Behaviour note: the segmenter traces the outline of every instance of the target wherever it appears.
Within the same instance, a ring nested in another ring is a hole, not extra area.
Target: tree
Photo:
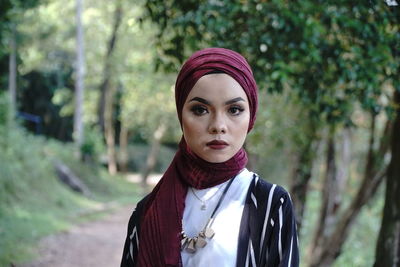
[[[152,26],[148,23],[141,23],[139,19],[143,10],[137,7],[132,8],[126,4],[122,5],[121,0],[115,2],[112,22],[112,26],[107,43],[101,86],[98,108],[100,127],[102,119],[104,122],[105,137],[108,149],[109,171],[113,172],[117,171],[117,162],[119,161],[121,169],[126,170],[128,155],[127,149],[129,135],[141,133],[151,146],[150,151],[146,160],[147,164],[143,168],[143,181],[154,167],[158,154],[158,150],[161,142],[165,137],[167,131],[171,131],[171,127],[177,125],[170,122],[175,110],[171,103],[172,96],[170,88],[173,83],[171,77],[161,73],[155,73],[151,63],[153,50],[149,48],[152,43]],[[114,144],[118,139],[120,145],[118,154]]]
[[[114,158],[113,165],[115,171],[119,151],[126,151],[130,135],[140,134],[150,143],[152,139],[151,135],[160,122],[159,117],[154,116],[147,117],[141,114],[148,113],[154,114],[154,106],[160,106],[155,114],[171,114],[170,108],[164,109],[160,103],[147,101],[140,98],[125,98],[131,91],[136,92],[142,97],[153,97],[158,93],[170,96],[170,87],[173,83],[172,79],[163,74],[154,73],[151,60],[153,38],[152,26],[142,26],[140,19],[142,11],[136,4],[119,1],[106,2],[86,0],[85,11],[82,15],[85,29],[85,55],[88,68],[85,72],[85,95],[83,103],[85,111],[82,118],[89,131],[98,124],[98,102],[102,95],[100,91],[108,93],[104,98],[107,109],[107,140],[110,153],[110,159]],[[27,100],[34,95],[38,101],[25,101],[23,105],[25,109],[36,110],[42,110],[40,114],[50,119],[46,121],[44,133],[50,136],[59,137],[59,135],[49,134],[48,127],[54,127],[59,122],[68,118],[68,123],[61,125],[57,132],[61,131],[70,136],[73,128],[69,124],[74,112],[74,94],[70,68],[75,64],[75,35],[70,34],[76,30],[69,22],[74,16],[74,2],[51,1],[30,12],[25,12],[19,30],[30,44],[19,48],[23,56],[19,68],[24,79],[20,98]],[[133,111],[138,106],[146,106],[139,115]],[[114,145],[119,140],[122,145],[120,150]],[[63,16],[59,17],[57,11],[63,8]],[[170,127],[164,135],[170,136]],[[166,101],[169,106],[172,97]],[[41,87],[47,90],[37,90]],[[146,117],[147,121],[141,118]],[[125,114],[129,114],[127,119]]]
[[[38,5],[39,1],[37,0],[31,0],[27,1],[2,1],[0,8],[0,62],[6,57],[8,56],[8,70],[1,73],[8,73],[9,106],[9,116],[8,121],[10,125],[14,119],[14,118],[17,107],[16,101],[17,87],[17,32],[16,25],[21,16],[24,11]],[[0,81],[4,79],[3,75],[0,75]],[[8,43],[8,48],[4,45]]]
[[[151,62],[151,52],[143,47],[136,51],[136,58],[135,75],[130,75],[128,84],[132,85],[125,89],[121,101],[121,109],[122,111],[120,119],[122,129],[126,129],[125,131],[132,134],[140,134],[148,143],[150,147],[146,160],[141,172],[141,180],[143,185],[146,186],[148,176],[154,168],[158,156],[161,143],[164,140],[172,140],[176,142],[177,138],[180,134],[180,129],[176,117],[172,86],[173,84],[173,77],[160,73],[154,73],[152,66],[149,62]],[[126,153],[125,147],[121,144],[120,148]],[[120,139],[121,142],[127,143],[126,139]],[[147,40],[142,40],[145,45]]]
[[[9,67],[9,94],[10,100],[9,123],[10,125],[13,120],[15,115],[16,107],[16,102],[17,80],[17,75],[16,56],[17,52],[16,37],[16,32],[15,25],[12,25],[11,28],[10,46]]]
[[[84,51],[84,45],[82,19],[83,0],[76,0],[76,19],[77,23],[76,28],[77,33],[76,38],[76,56],[77,54],[76,63],[76,72],[75,95],[75,101],[74,124],[74,139],[80,156],[80,150],[83,143],[84,134],[83,119],[83,109],[84,87],[85,66]]]
[[[123,16],[123,8],[120,0],[115,2],[114,19],[111,34],[108,42],[104,65],[103,80],[100,86],[100,95],[98,107],[99,126],[104,134],[107,146],[108,168],[110,174],[115,174],[117,171],[117,164],[115,148],[115,131],[114,127],[115,121],[114,115],[115,95],[118,79],[111,78],[115,75],[115,64],[113,64],[113,56],[118,38],[118,33]]]
[[[378,241],[376,247],[376,260],[374,266],[376,267],[381,266],[383,267],[388,266],[398,266],[400,263],[400,248],[399,244],[400,236],[400,159],[400,143],[397,139],[400,134],[400,88],[396,88],[395,97],[396,111],[391,138],[391,161],[388,168],[386,182],[386,192],[384,212]]]
[[[233,1],[201,1],[201,3],[147,0],[146,7],[150,18],[159,25],[159,47],[162,52],[158,60],[159,64],[169,68],[181,63],[183,59],[194,50],[207,46],[220,46],[230,48],[242,53],[250,62],[254,69],[255,76],[261,88],[273,92],[289,88],[295,92],[305,111],[303,121],[311,125],[304,136],[309,137],[300,150],[303,154],[298,159],[298,170],[293,178],[294,186],[292,191],[296,209],[300,211],[298,217],[301,221],[312,165],[314,161],[312,149],[321,137],[328,139],[327,166],[325,185],[336,184],[337,174],[334,170],[341,168],[336,165],[334,156],[335,132],[353,125],[352,116],[358,103],[367,114],[371,114],[370,140],[363,179],[358,192],[348,207],[344,207],[343,216],[338,217],[333,201],[337,196],[331,190],[327,190],[326,200],[320,210],[330,213],[321,217],[319,229],[324,229],[324,233],[317,238],[311,266],[331,265],[337,256],[351,226],[363,205],[375,194],[377,185],[383,180],[386,167],[382,160],[388,149],[387,135],[390,129],[391,119],[386,124],[385,130],[377,129],[376,118],[383,110],[390,110],[392,106],[380,102],[381,98],[390,99],[390,90],[384,90],[384,84],[392,84],[394,80],[393,72],[398,75],[398,58],[391,52],[394,44],[391,40],[396,39],[399,44],[399,37],[392,37],[393,24],[388,18],[388,7],[384,2],[372,1],[355,6],[352,1],[305,1],[288,3],[284,1],[253,2]],[[326,219],[331,217],[339,223],[328,224]],[[327,137],[322,135],[327,128]]]
[[[386,181],[386,185],[385,204],[383,212],[383,216],[376,249],[376,258],[374,266],[395,266],[400,264],[400,178],[400,142],[399,138],[400,134],[400,84],[398,78],[400,72],[400,68],[399,64],[393,64],[393,74],[398,76],[393,76],[394,94],[393,100],[394,112],[393,129],[391,135],[391,160],[388,167]],[[400,12],[398,6],[393,6],[389,18],[393,23],[391,45],[393,57],[399,62],[400,58],[400,49],[399,45],[400,33]]]
[[[36,125],[40,133],[49,137],[57,138],[64,141],[72,141],[74,106],[74,68],[76,60],[76,32],[75,23],[69,23],[76,17],[75,1],[62,5],[63,10],[63,16],[55,16],[54,11],[61,9],[56,1],[45,2],[34,8],[27,10],[19,16],[19,21],[16,25],[18,36],[18,82],[19,86],[17,96],[18,110],[35,116],[41,122],[35,125],[26,121],[22,124],[28,129],[36,133]]]

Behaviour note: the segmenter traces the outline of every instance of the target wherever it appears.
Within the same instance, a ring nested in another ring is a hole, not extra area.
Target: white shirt
[[[214,217],[214,221],[211,227],[215,233],[213,239],[206,239],[208,243],[204,248],[198,248],[195,253],[190,253],[185,250],[181,251],[182,262],[184,267],[214,266],[223,267],[232,267],[236,265],[236,259],[238,243],[238,237],[243,210],[249,186],[254,174],[246,169],[243,169],[236,177],[232,183]],[[229,181],[223,183],[214,187],[200,190],[189,188],[185,202],[185,207],[183,217],[183,229],[188,237],[195,237],[202,230],[210,217],[218,202],[225,188]],[[197,197],[205,201],[206,205],[206,210],[201,209],[202,203]],[[197,196],[193,195],[193,190]]]

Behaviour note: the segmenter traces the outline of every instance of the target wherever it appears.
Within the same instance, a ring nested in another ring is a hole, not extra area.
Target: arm
[[[274,209],[274,213],[271,219],[272,233],[269,246],[269,256],[267,262],[267,266],[292,267],[299,267],[299,259],[298,242],[296,224],[292,202],[288,193],[285,193],[277,200],[278,202]]]
[[[139,217],[137,209],[132,214],[129,221],[128,225],[127,236],[125,240],[124,250],[123,251],[121,263],[121,267],[134,267],[139,245],[138,226],[139,226],[138,221]]]
[[[149,195],[148,195],[140,201],[137,205],[130,218],[128,225],[127,236],[125,242],[121,263],[121,267],[135,267],[138,253],[139,245],[140,225],[141,217],[144,211]]]

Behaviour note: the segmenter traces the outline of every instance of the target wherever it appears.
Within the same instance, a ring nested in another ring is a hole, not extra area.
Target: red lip
[[[220,140],[215,140],[211,141],[205,144],[209,147],[213,149],[224,149],[227,145],[228,147],[228,143],[224,141]]]

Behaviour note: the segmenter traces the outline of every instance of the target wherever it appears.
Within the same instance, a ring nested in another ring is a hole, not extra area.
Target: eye
[[[228,111],[231,115],[235,115],[236,116],[241,114],[244,110],[244,108],[240,106],[233,106],[229,107]]]
[[[203,106],[197,105],[194,106],[190,109],[193,114],[197,116],[201,116],[207,114],[208,112],[207,108]]]

